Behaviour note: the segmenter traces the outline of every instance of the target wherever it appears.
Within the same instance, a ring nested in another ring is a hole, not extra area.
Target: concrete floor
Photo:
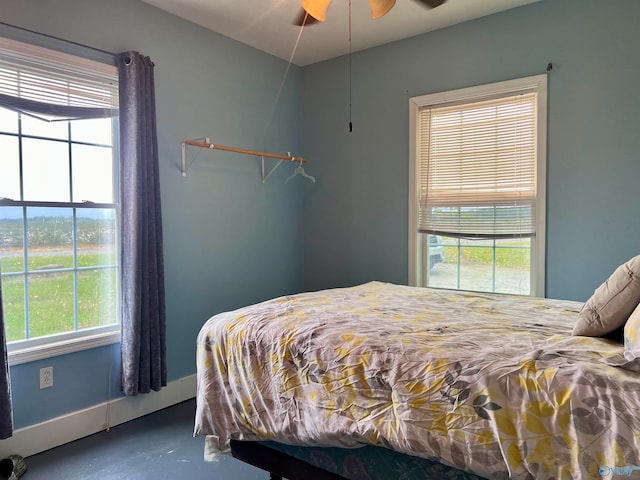
[[[113,428],[108,432],[102,432],[27,458],[27,472],[20,478],[26,480],[72,480],[91,479],[110,480],[183,479],[196,480],[200,479],[215,480],[266,480],[270,478],[268,473],[225,455],[217,462],[203,462],[204,437],[192,438],[195,407],[195,400],[191,400]]]

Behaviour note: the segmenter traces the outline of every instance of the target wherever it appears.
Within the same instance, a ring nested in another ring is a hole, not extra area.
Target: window
[[[533,77],[412,98],[410,102],[411,118],[409,261],[410,285],[527,295],[544,296],[546,128],[546,75]]]
[[[116,341],[119,329],[119,273],[118,258],[119,230],[117,130],[118,74],[115,66],[0,37],[0,263],[7,341],[12,364]]]

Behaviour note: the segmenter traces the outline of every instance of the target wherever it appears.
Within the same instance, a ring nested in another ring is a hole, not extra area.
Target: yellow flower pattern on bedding
[[[570,335],[582,303],[494,294],[473,293],[417,288],[374,282],[359,286],[283,297],[214,316],[202,327],[197,344],[198,389],[195,434],[207,435],[207,451],[228,451],[229,440],[272,440],[293,445],[351,447],[371,444],[430,459],[488,478],[536,478],[575,479],[599,478],[599,466],[640,465],[640,374],[618,367],[624,364],[623,346],[610,340]]]

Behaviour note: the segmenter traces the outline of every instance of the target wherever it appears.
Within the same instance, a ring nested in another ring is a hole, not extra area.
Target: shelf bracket
[[[261,158],[261,173],[262,183],[264,184],[271,174],[281,165],[284,160],[280,159],[276,165],[265,175],[265,160],[263,155]]]

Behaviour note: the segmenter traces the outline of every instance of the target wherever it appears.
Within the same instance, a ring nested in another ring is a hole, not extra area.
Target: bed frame
[[[362,472],[353,472],[353,477],[345,470],[346,464],[340,466],[341,454],[335,455],[336,451],[344,451],[339,448],[330,448],[329,458],[336,461],[331,470],[326,470],[308,457],[306,453],[297,452],[299,447],[282,451],[279,447],[288,447],[276,442],[263,442],[230,440],[231,453],[233,457],[268,472],[271,480],[347,480],[351,478],[362,478]],[[365,469],[367,478],[385,479],[400,475],[404,478],[442,480],[482,480],[482,477],[445,465],[433,460],[429,460],[398,453],[382,448],[378,451],[385,453],[371,455],[371,450],[364,452],[368,447],[354,450],[362,453],[356,455],[364,462],[359,465]],[[325,450],[321,447],[311,447],[311,450]],[[354,449],[349,449],[349,456],[353,455]],[[391,466],[389,470],[384,470],[387,466]]]
[[[341,476],[321,469],[286,454],[267,447],[256,442],[230,440],[231,453],[234,458],[238,459],[270,473],[270,480],[307,480],[311,479],[316,480],[346,480]]]

